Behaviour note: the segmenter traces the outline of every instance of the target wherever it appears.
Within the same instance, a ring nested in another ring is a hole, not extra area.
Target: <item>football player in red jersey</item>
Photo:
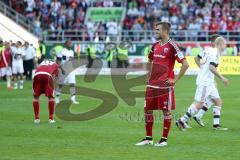
[[[1,65],[0,70],[1,74],[2,72],[2,76],[6,76],[7,84],[7,88],[9,89],[13,89],[11,85],[11,78],[12,74],[11,65],[11,57],[10,48],[10,44],[9,42],[5,42],[4,44],[5,48],[1,51],[0,52],[1,52],[0,55],[1,62],[0,67]]]
[[[148,56],[149,60],[149,65],[148,80],[146,90],[144,111],[145,115],[145,121],[146,137],[138,143],[136,144],[137,146],[148,145],[153,145],[152,130],[154,119],[153,114],[153,110],[162,110],[164,115],[163,128],[163,133],[161,138],[159,142],[153,146],[162,147],[167,145],[167,140],[169,132],[171,126],[172,116],[172,112],[175,108],[174,87],[175,83],[184,75],[189,65],[184,55],[180,50],[177,44],[172,40],[170,38],[169,34],[171,25],[167,22],[157,22],[155,25],[155,31],[158,36],[160,40],[154,43]],[[174,76],[174,65],[176,60],[182,64],[180,71],[177,76]]]
[[[60,68],[58,64],[52,61],[48,60],[44,60],[38,67],[36,70],[33,80],[33,97],[34,97],[33,101],[33,105],[35,118],[34,123],[40,123],[39,110],[39,96],[44,93],[47,98],[48,96],[49,102],[48,100],[49,116],[49,123],[55,123],[54,116],[54,78],[58,77],[59,72],[59,68]]]

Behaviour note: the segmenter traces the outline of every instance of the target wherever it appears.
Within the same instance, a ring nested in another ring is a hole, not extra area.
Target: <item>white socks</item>
[[[221,107],[217,106],[214,106],[213,109],[213,126],[219,126],[220,122],[220,121]]]
[[[198,110],[193,102],[188,109],[184,116],[181,117],[181,120],[187,122]]]
[[[70,88],[70,94],[72,97],[75,96],[76,92],[76,87],[74,86],[70,86],[69,90]]]
[[[19,83],[19,88],[22,89],[23,89],[23,85],[24,81],[22,80],[20,80]]]
[[[11,87],[11,79],[8,75],[7,78],[7,88]]]
[[[202,117],[205,113],[211,106],[210,107],[208,106],[209,107],[203,106],[203,108],[199,110],[199,112],[194,116],[197,117],[199,119],[203,118]]]

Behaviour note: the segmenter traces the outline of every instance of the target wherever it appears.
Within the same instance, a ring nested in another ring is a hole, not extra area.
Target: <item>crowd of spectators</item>
[[[46,30],[50,30],[54,32],[54,31],[66,29],[80,29],[84,27],[84,20],[87,9],[90,3],[86,0],[10,0],[8,4],[18,12],[25,15],[27,18],[34,22],[35,28],[35,34],[39,35],[40,36],[43,31]]]
[[[82,0],[11,0],[7,2],[8,4],[18,12],[25,15],[28,19],[34,22],[35,28],[35,34],[40,37],[44,31],[48,30],[48,35],[50,32],[51,37],[55,37],[58,41],[62,39],[61,35],[63,30],[66,30],[65,34],[71,36],[75,34],[79,31],[81,32],[81,37],[75,37],[74,41],[75,40],[101,40],[105,39],[105,32],[111,35],[116,35],[118,29],[119,24],[120,23],[113,19],[110,21],[105,23],[101,22],[94,22],[90,19],[85,20],[86,13],[89,6],[94,7],[120,7],[124,4],[120,1],[104,0],[100,1]],[[76,34],[79,35],[79,33]]]
[[[153,30],[153,21],[169,21],[172,25],[172,29],[180,31],[183,30],[188,30],[190,40],[195,40],[196,37],[200,35],[200,36],[204,37],[206,32],[209,32],[209,34],[214,34],[218,33],[224,35],[225,35],[228,30],[232,35],[236,34],[232,31],[240,31],[240,5],[239,0],[169,0],[128,0],[126,17],[123,23],[123,28],[131,30],[132,29],[136,29],[140,31],[147,30]]]
[[[90,19],[85,20],[86,13],[89,6],[100,7],[121,7],[123,4],[117,1],[111,0],[94,1],[88,0],[8,0],[10,6],[19,12],[25,15],[29,19],[33,21],[35,25],[35,34],[40,36],[44,30],[51,30],[52,36],[61,39],[60,35],[62,30],[74,30],[83,31],[81,38],[85,40],[100,40],[106,38],[104,33],[115,35],[119,34],[119,26],[126,30],[135,30],[138,32],[126,32],[131,36],[135,38],[131,39],[138,41],[145,38],[138,33],[144,34],[144,30],[152,31],[154,23],[154,21],[169,21],[172,25],[173,35],[182,35],[184,34],[183,30],[188,30],[188,40],[205,40],[204,38],[209,34],[213,34],[218,33],[222,35],[226,35],[228,30],[231,35],[232,35],[238,38],[240,29],[240,5],[239,0],[127,0],[124,4],[126,8],[126,15],[123,22],[117,22],[115,19],[105,23],[101,22],[94,22]],[[67,33],[73,35],[76,31]],[[201,39],[196,39],[197,35]]]

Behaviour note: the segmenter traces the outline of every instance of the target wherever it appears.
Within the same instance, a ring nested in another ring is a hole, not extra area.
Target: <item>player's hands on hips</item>
[[[221,79],[224,84],[227,85],[229,84],[229,80],[227,78],[223,77],[221,78],[223,79]]]
[[[174,79],[168,79],[165,83],[166,85],[170,85],[171,86],[175,84],[176,82],[176,80]]]

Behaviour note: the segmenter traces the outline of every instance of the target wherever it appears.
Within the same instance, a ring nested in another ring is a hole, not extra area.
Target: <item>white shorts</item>
[[[12,72],[11,67],[3,67],[5,68],[0,68],[0,72],[1,74],[0,75],[2,76],[6,76],[4,75],[8,76],[11,76],[12,74]]]
[[[209,86],[203,85],[198,85],[196,91],[195,96],[195,100],[198,102],[207,102],[208,100],[208,103],[210,98],[210,100],[214,99],[218,99],[220,98],[218,90],[215,85],[216,84],[211,84],[213,85],[207,85]]]
[[[64,75],[60,74],[59,77],[59,84],[76,84],[76,81],[75,74],[76,73],[72,72],[66,77]]]
[[[16,66],[12,66],[12,73],[15,74],[21,73],[20,74],[24,73],[23,65],[14,65]]]

